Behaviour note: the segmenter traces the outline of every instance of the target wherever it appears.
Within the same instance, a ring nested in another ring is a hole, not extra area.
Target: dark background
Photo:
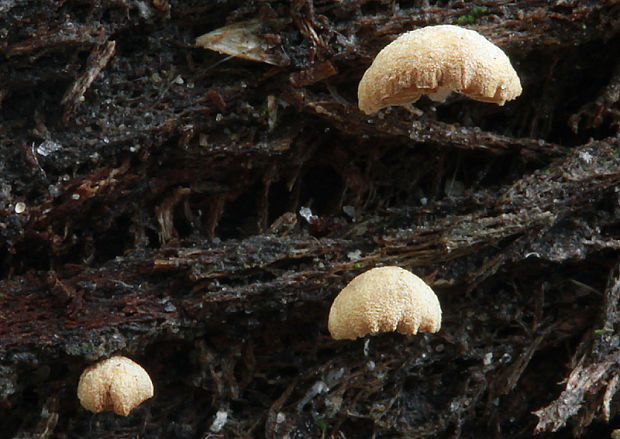
[[[0,421],[3,437],[104,438],[251,438],[531,437],[607,437],[619,423],[615,416],[620,353],[617,329],[620,171],[620,4],[616,1],[224,1],[0,1]],[[378,51],[402,32],[431,24],[458,24],[478,31],[506,51],[522,80],[523,96],[501,107],[454,95],[441,105],[423,98],[416,105],[420,114],[394,107],[369,117],[356,110],[356,85]],[[330,340],[326,325],[331,300],[352,277],[376,265],[402,265],[425,279],[437,292],[444,311],[440,333],[410,337],[386,334],[352,342]],[[94,415],[81,408],[75,394],[79,374],[89,363],[116,353],[131,357],[151,373],[156,395],[125,419],[108,412]],[[196,36],[239,22],[252,29],[251,47],[234,41],[231,29],[223,36],[237,55],[250,50],[256,62],[193,47]],[[218,411],[228,416],[221,432],[209,431]]]

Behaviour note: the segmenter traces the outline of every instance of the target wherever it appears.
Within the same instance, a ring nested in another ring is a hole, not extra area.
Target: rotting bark
[[[618,364],[620,364],[620,353],[616,347],[617,341],[612,342],[615,332],[614,328],[616,321],[615,315],[620,295],[620,274],[617,266],[612,272],[604,296],[604,303],[600,318],[601,326],[582,341],[576,352],[580,355],[572,360],[576,364],[568,377],[565,389],[558,398],[546,407],[535,412],[539,419],[536,429],[537,432],[548,430],[555,431],[564,426],[568,418],[579,414],[574,429],[576,437],[582,435],[585,429],[592,421],[597,412],[602,411],[605,421],[609,422],[611,415],[610,404],[617,390],[618,378]],[[585,410],[581,410],[586,394],[594,394],[601,392],[602,399],[589,396]],[[585,361],[592,363],[584,366]]]
[[[361,437],[530,437],[534,431],[543,436],[607,437],[617,421],[618,357],[617,313],[620,195],[619,83],[620,5],[611,1],[425,2],[295,0],[291,2],[0,2],[0,418],[8,437]],[[391,108],[369,118],[356,109],[356,83],[379,49],[404,30],[436,23],[468,24],[507,51],[522,79],[524,95],[502,108],[454,97],[440,105],[421,99],[415,109]],[[445,315],[440,333],[409,338],[388,334],[350,343],[330,340],[325,325],[332,297],[357,273],[380,264],[402,265],[423,277],[437,290]],[[124,354],[140,362],[152,376],[157,395],[127,418],[84,412],[75,395],[77,379],[87,363],[112,354]],[[245,22],[253,23],[254,56],[265,63],[237,59],[193,47],[197,35]],[[218,414],[227,418],[221,432],[212,425]]]

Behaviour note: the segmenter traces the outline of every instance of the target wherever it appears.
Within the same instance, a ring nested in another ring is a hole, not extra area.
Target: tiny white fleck
[[[301,207],[299,211],[299,213],[309,224],[312,220],[316,220],[317,218],[314,214],[313,216],[311,209],[307,207]]]
[[[593,157],[590,153],[586,151],[583,151],[579,153],[579,158],[587,164],[589,164],[592,162],[593,158]]]
[[[228,415],[228,412],[224,410],[218,410],[216,414],[215,419],[211,425],[209,429],[213,432],[216,433],[220,432],[226,423]]]
[[[327,385],[322,381],[317,381],[313,386],[311,390],[316,395],[329,391],[329,389]]]
[[[53,153],[62,149],[62,145],[52,141],[47,140],[38,145],[37,149],[36,147],[36,152],[40,155],[45,157]]]
[[[15,213],[19,214],[23,213],[26,209],[26,206],[24,202],[17,202],[15,206]]]
[[[353,218],[355,217],[355,208],[354,206],[346,205],[342,207],[343,212],[350,217]]]
[[[489,352],[485,354],[483,361],[484,366],[489,366],[492,362],[493,357],[493,353],[491,352]]]
[[[347,253],[347,256],[351,261],[355,261],[360,259],[361,257],[361,250],[357,249],[359,250],[352,251]]]

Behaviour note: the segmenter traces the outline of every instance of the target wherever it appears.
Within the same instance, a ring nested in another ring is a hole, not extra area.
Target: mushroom
[[[153,384],[147,372],[138,364],[128,358],[121,356],[115,356],[96,363],[86,368],[80,376],[77,392],[81,405],[86,409],[96,413],[107,410],[113,410],[117,415],[127,416],[131,411],[145,400],[153,397]]]
[[[355,339],[369,334],[374,335],[380,332],[397,331],[403,334],[415,334],[420,331],[437,333],[441,325],[441,307],[437,297],[429,286],[417,276],[402,268],[394,266],[387,266],[372,269],[360,274],[341,290],[331,306],[328,322],[328,329],[333,339]]]
[[[358,89],[358,104],[360,109],[368,115],[390,105],[402,105],[415,102],[424,94],[429,96],[434,101],[441,102],[453,91],[459,92],[475,100],[495,103],[500,105],[519,96],[522,90],[519,78],[505,53],[499,48],[475,31],[452,25],[438,25],[425,27],[405,33],[381,50],[361,79]]]

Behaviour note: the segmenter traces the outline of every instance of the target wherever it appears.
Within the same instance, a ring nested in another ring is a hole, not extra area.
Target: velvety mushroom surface
[[[127,416],[131,411],[145,400],[153,397],[153,384],[147,372],[139,365],[128,358],[121,356],[115,356],[88,366],[81,375],[78,386],[77,394],[81,404],[86,409],[96,413],[112,409],[118,415]]]
[[[495,103],[500,105],[519,96],[522,90],[519,78],[505,53],[499,48],[475,31],[452,25],[439,25],[426,27],[405,33],[381,50],[360,81],[358,89],[358,104],[360,109],[368,114],[390,105],[402,105],[415,102],[424,94],[436,101],[442,101],[453,91],[457,91],[475,100]]]
[[[355,277],[336,297],[330,310],[328,328],[333,339],[355,339],[369,334],[373,335],[382,332],[397,331],[403,334],[415,334],[419,331],[436,332],[440,329],[442,312],[438,298],[429,286],[417,276],[402,268],[393,266],[373,268]]]

